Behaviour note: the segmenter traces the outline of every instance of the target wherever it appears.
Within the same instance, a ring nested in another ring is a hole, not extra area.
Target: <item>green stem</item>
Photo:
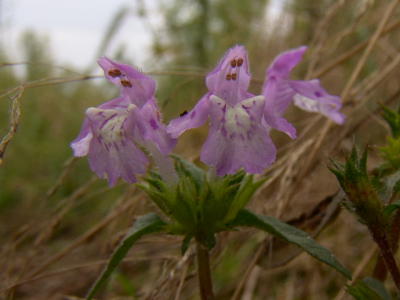
[[[400,272],[398,268],[395,260],[389,243],[387,239],[385,231],[379,226],[370,226],[369,229],[371,233],[374,240],[379,247],[381,256],[384,261],[387,268],[393,279],[397,289],[397,290],[400,295]]]
[[[205,247],[196,239],[197,259],[198,270],[199,286],[202,300],[214,300],[214,296],[213,292],[211,276],[210,265],[209,254],[207,248]]]

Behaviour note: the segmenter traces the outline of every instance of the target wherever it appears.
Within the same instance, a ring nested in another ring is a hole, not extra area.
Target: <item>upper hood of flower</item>
[[[267,69],[266,72],[266,78],[273,76],[281,78],[287,78],[292,68],[300,62],[302,58],[303,53],[306,51],[307,47],[305,46],[299,46],[301,47],[284,52],[275,58],[275,59]]]
[[[155,90],[155,82],[150,78],[146,76],[142,73],[136,69],[128,65],[124,64],[119,64],[112,61],[105,57],[100,57],[98,63],[104,71],[105,76],[107,80],[117,85],[120,89],[121,96],[127,96],[133,104],[139,107],[143,106],[149,98],[153,97]]]
[[[212,94],[224,100],[231,106],[235,106],[240,101],[248,98],[247,91],[250,81],[249,69],[247,59],[247,53],[243,46],[237,45],[229,49],[215,69],[206,76],[206,83],[207,87]]]

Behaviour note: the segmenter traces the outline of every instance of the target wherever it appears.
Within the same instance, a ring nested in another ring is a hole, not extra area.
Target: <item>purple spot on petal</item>
[[[190,115],[191,120],[196,114],[196,113],[194,110]]]
[[[222,135],[225,137],[226,137],[227,133],[226,129],[223,127],[222,126],[221,131]]]
[[[251,131],[247,131],[247,138],[248,140],[252,140],[253,136],[254,138],[254,133]]]
[[[153,130],[157,130],[158,128],[158,126],[155,120],[153,119],[151,119],[150,122],[150,124]]]
[[[320,97],[323,95],[319,92],[317,91],[314,93],[316,97]]]
[[[101,124],[99,129],[101,130],[104,126],[105,125],[107,124],[110,119],[114,118],[117,114],[116,112],[115,114],[114,114],[102,122],[102,124]]]

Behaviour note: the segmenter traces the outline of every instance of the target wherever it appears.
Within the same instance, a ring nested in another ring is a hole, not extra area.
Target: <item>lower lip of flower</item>
[[[250,116],[242,106],[237,106],[233,108],[227,105],[225,117],[226,122],[225,123],[225,128],[227,132],[227,137],[233,137],[237,135],[241,136],[242,138],[246,137],[251,128],[251,123]]]

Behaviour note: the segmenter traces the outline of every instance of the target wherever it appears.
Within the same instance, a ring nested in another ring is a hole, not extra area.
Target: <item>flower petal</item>
[[[155,143],[162,154],[167,154],[175,147],[176,143],[176,139],[172,138],[170,134],[167,131],[167,126],[161,122],[160,117],[155,99],[151,97],[151,99],[147,101],[145,105],[140,109],[133,105],[132,113],[140,133],[144,141],[143,142],[146,146],[146,140],[149,140]]]
[[[207,119],[210,112],[210,106],[209,97],[211,93],[208,93],[202,97],[196,105],[190,112],[186,112],[182,113],[180,117],[170,121],[170,123],[167,128],[167,132],[170,133],[173,138],[176,138],[186,130],[189,129],[198,127],[204,124]]]
[[[90,141],[92,138],[92,130],[91,132],[89,121],[85,118],[80,132],[78,136],[70,145],[73,150],[75,158],[76,157],[82,157],[88,154]]]
[[[213,71],[206,76],[206,83],[207,87],[211,93],[221,98],[231,106],[235,105],[241,100],[240,95],[242,91],[247,91],[251,77],[249,73],[247,58],[247,53],[243,46],[238,45],[228,50],[224,57]]]
[[[262,121],[263,126],[267,128],[268,132],[271,127],[282,132],[286,133],[290,138],[295,139],[297,136],[295,127],[285,119],[284,118],[275,116],[272,112],[266,109],[264,109],[264,117]]]
[[[281,116],[286,109],[295,94],[295,92],[290,86],[287,81],[276,77],[272,77],[265,81],[262,94],[265,97],[266,101],[264,109],[264,118],[265,126],[271,127],[275,129],[283,132],[290,136],[292,139],[296,138],[296,129],[285,119],[281,117]]]
[[[89,150],[90,141],[92,138],[92,132],[90,128],[89,121],[87,118],[85,118],[80,132],[77,138],[70,145],[74,152],[74,156],[78,157],[82,157],[88,154]],[[110,109],[121,110],[125,111],[130,103],[129,99],[120,97],[109,101],[99,106],[98,108],[105,109]]]
[[[230,106],[235,106],[239,101],[255,96],[247,92],[251,77],[248,70],[247,53],[243,46],[237,45],[229,49],[215,69],[206,76],[206,82],[209,92],[201,98],[193,109],[188,113],[184,113],[178,118],[171,121],[168,127],[168,132],[172,134],[172,137],[177,138],[183,132],[188,129],[199,127],[206,121],[209,114],[210,106],[209,99],[212,94],[224,100]]]
[[[93,137],[90,142],[89,154],[88,158],[91,169],[101,178],[107,177],[109,185],[113,187],[119,175],[128,182],[132,183],[136,182],[135,174],[145,174],[145,166],[149,161],[139,148],[134,144],[134,137],[130,135],[133,132],[134,120],[128,118],[128,112],[124,112],[116,110],[108,109],[89,108],[86,112],[87,119],[89,120],[90,126],[93,133]]]
[[[318,79],[314,79],[309,81],[295,81],[291,80],[289,81],[290,85],[296,93],[294,97],[294,104],[304,110],[321,113],[329,118],[333,121],[339,124],[343,124],[345,119],[344,115],[338,112],[341,108],[341,104],[340,97],[328,94],[321,86]]]
[[[136,69],[128,65],[124,64],[119,64],[112,61],[105,57],[102,57],[98,60],[98,64],[101,66],[108,81],[109,81],[120,87],[121,96],[125,96],[129,97],[130,101],[134,104],[140,108],[144,105],[147,100],[154,95],[155,89],[155,82],[150,78],[146,76],[142,73]]]
[[[302,58],[303,53],[306,51],[307,47],[305,46],[300,46],[300,47],[285,52],[276,57],[274,61],[266,71],[266,77],[272,76],[280,78],[287,78],[292,68],[300,62]]]
[[[263,115],[264,97],[259,96],[244,100],[233,107],[231,107],[222,99],[216,96],[210,96],[211,108],[209,134],[202,150],[200,157],[202,161],[209,165],[214,165],[216,168],[217,175],[222,176],[226,174],[231,174],[241,167],[248,173],[261,173],[263,169],[268,167],[271,163],[275,161],[276,149],[268,135],[267,129],[261,125],[261,119]]]
[[[276,57],[274,61],[266,71],[266,78],[262,90],[262,94],[266,100],[266,109],[273,113],[276,117],[281,117],[284,111],[285,111],[296,92],[293,89],[288,82],[288,77],[291,70],[301,59],[303,54],[307,48],[306,46],[301,46],[301,47],[285,52]],[[275,127],[266,120],[269,125],[275,128]]]
[[[265,97],[266,101],[265,105],[265,109],[271,112],[278,117],[282,116],[282,115],[289,105],[293,97],[296,93],[290,85],[289,86],[288,80],[280,78],[273,76],[267,78],[263,85],[262,94]]]

